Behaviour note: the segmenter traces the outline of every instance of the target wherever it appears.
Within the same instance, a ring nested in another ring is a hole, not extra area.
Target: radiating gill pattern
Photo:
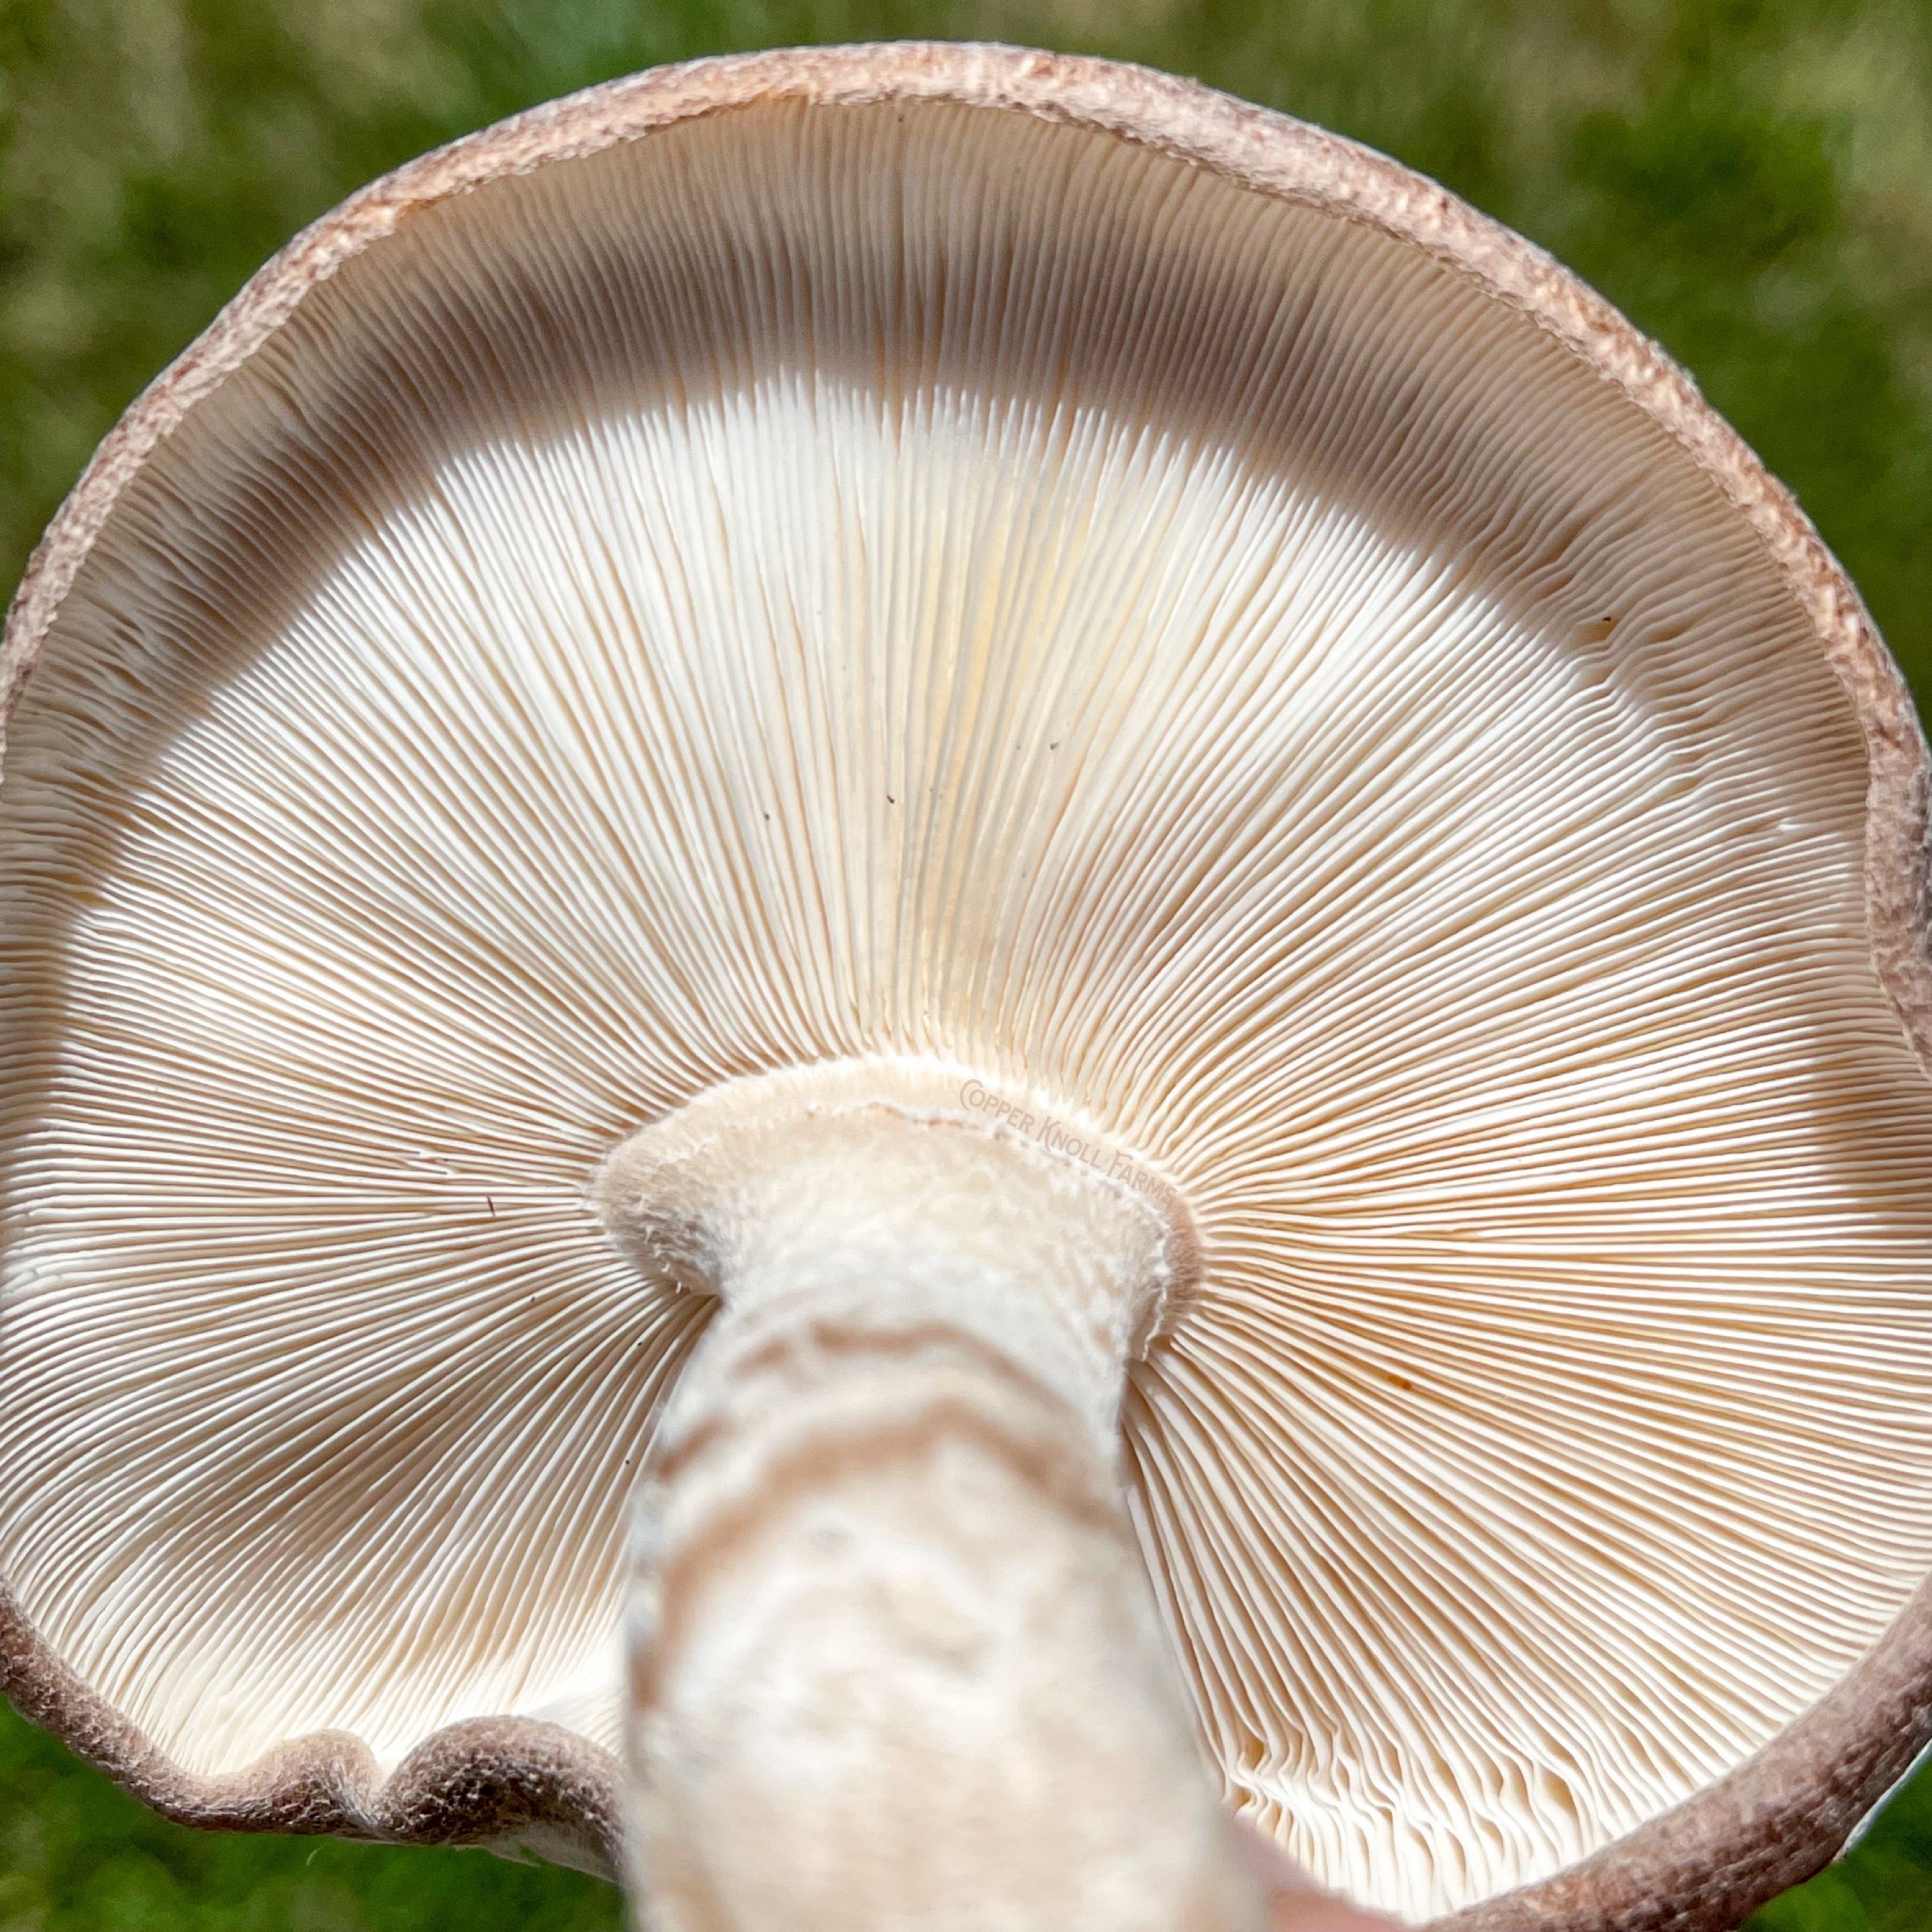
[[[1468,287],[1392,243],[1098,136],[961,110],[782,110],[707,122],[463,197],[345,268],[157,458],[92,560],[11,728],[0,926],[0,1106],[5,1108],[4,1570],[58,1651],[187,1767],[233,1769],[289,1735],[345,1728],[391,1763],[440,1724],[490,1712],[559,1715],[610,1743],[623,1502],[704,1307],[634,1276],[601,1235],[585,1190],[614,1141],[723,1077],[838,1055],[931,1054],[1065,1100],[1183,1184],[1207,1242],[1202,1291],[1133,1381],[1123,1456],[1150,1569],[1232,1796],[1326,1881],[1418,1916],[1551,1871],[1698,1789],[1809,1704],[1886,1625],[1932,1556],[1932,1343],[1926,1325],[1932,1112],[1868,960],[1860,897],[1862,747],[1798,613],[1706,484],[1612,389]]]

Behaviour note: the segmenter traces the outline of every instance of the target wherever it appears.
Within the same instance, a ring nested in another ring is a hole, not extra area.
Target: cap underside
[[[1864,749],[1805,619],[1750,530],[1664,433],[1562,346],[1413,248],[1099,134],[985,109],[745,108],[455,197],[346,265],[150,459],[88,559],[11,722],[0,821],[0,1128],[5,1141],[2,1570],[54,1650],[190,1772],[233,1771],[290,1736],[346,1729],[390,1764],[440,1726],[488,1713],[548,1717],[614,1747],[622,1509],[704,1305],[636,1276],[599,1231],[589,1183],[615,1142],[724,1078],[836,1056],[922,1055],[1057,1098],[1180,1184],[1203,1243],[1200,1290],[1134,1378],[1125,1459],[1148,1563],[1234,1799],[1325,1882],[1412,1916],[1455,1907],[1570,1864],[1736,1766],[1834,1682],[1893,1618],[1932,1560],[1932,1101],[1870,964],[1862,890]]]

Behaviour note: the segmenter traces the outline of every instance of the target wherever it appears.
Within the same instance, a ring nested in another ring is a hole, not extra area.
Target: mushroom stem
[[[959,1102],[958,1077],[886,1062],[735,1082],[633,1138],[606,1168],[602,1204],[613,1231],[652,1268],[719,1295],[724,1306],[665,1422],[640,1520],[632,1616],[632,1748],[640,1895],[663,1932],[866,1932],[866,1928],[1228,1932],[1264,1920],[1208,1778],[1118,1490],[1116,1412],[1128,1365],[1159,1318],[1182,1248],[1168,1215],[1144,1195]]]

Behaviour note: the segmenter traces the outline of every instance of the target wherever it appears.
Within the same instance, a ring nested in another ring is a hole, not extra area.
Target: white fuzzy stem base
[[[608,1225],[646,1264],[721,1295],[724,1306],[668,1416],[643,1516],[631,1619],[635,1872],[647,1922],[664,1932],[1234,1932],[1261,1923],[1261,1906],[1208,1779],[1117,1489],[1114,1430],[1124,1376],[1186,1264],[1185,1231],[1160,1202],[962,1107],[956,1073],[870,1062],[735,1083],[637,1136],[609,1164],[602,1197]]]

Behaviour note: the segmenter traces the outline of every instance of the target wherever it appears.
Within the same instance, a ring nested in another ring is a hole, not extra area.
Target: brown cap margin
[[[316,1732],[282,1745],[238,1774],[197,1777],[174,1762],[87,1685],[40,1640],[5,1584],[0,1582],[0,1687],[25,1718],[53,1733],[79,1755],[166,1817],[193,1826],[436,1845],[496,1843],[524,1846],[605,1876],[615,1874],[621,1862],[621,1796],[616,1760],[566,1727],[526,1718],[486,1718],[448,1726],[426,1738],[385,1780],[366,1744],[345,1732]]]
[[[466,189],[599,151],[693,118],[780,100],[830,106],[920,100],[997,108],[1114,134],[1270,196],[1366,226],[1421,249],[1550,334],[1618,388],[1693,458],[1755,531],[1808,620],[1860,720],[1870,759],[1864,882],[1874,964],[1922,1065],[1932,1072],[1932,945],[1928,945],[1928,753],[1909,693],[1854,589],[1795,502],[1659,348],[1544,252],[1393,161],[1346,140],[1196,85],[1126,64],[990,45],[908,43],[734,56],[656,70],[541,106],[418,159],[362,190],[302,233],[251,279],[206,332],[137,399],[100,446],[32,557],[0,638],[0,724],[118,497],[156,445],[272,334],[314,286],[412,215]],[[176,1766],[56,1658],[0,1584],[0,1685],[20,1709],[160,1811],[190,1824],[433,1844],[522,1838],[611,1870],[620,1866],[619,1772],[612,1756],[562,1727],[524,1718],[482,1718],[435,1732],[385,1780],[362,1742],[337,1732],[297,1739],[236,1776],[201,1779]],[[1932,1583],[1834,1690],[1738,1770],[1574,1868],[1436,1922],[1442,1932],[1729,1932],[1761,1903],[1820,1869],[1932,1738]]]

